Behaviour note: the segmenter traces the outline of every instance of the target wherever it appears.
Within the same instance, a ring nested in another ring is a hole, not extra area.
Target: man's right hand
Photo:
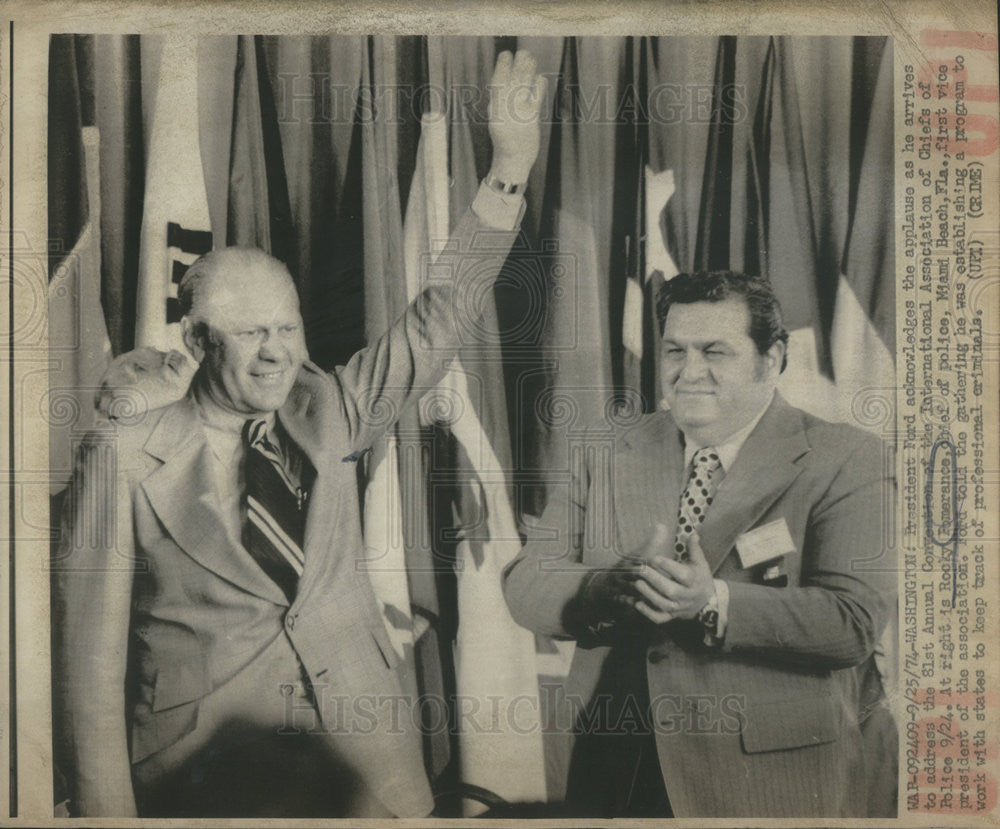
[[[498,179],[509,184],[521,184],[526,181],[538,153],[540,144],[539,113],[546,91],[546,79],[535,73],[536,66],[535,59],[526,50],[519,50],[515,57],[506,51],[499,55],[490,84],[490,113],[489,130],[493,146],[492,174]]]
[[[150,347],[140,347],[117,356],[110,364],[102,377],[100,389],[95,397],[95,406],[101,415],[113,421],[119,416],[137,417],[148,411],[168,404],[183,397],[189,387],[196,365],[175,349],[166,353]]]

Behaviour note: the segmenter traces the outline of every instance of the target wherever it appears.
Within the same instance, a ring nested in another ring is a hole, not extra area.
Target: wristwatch
[[[512,183],[506,182],[500,179],[491,171],[485,180],[485,184],[492,189],[500,193],[507,195],[514,195],[523,193],[527,183]]]
[[[696,618],[703,627],[705,631],[705,644],[710,645],[717,645],[721,643],[721,638],[719,635],[719,608],[717,595],[713,596],[700,611],[696,614]]]

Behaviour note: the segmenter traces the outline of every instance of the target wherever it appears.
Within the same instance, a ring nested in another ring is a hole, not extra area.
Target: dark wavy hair
[[[703,271],[680,274],[665,282],[659,290],[656,302],[656,311],[661,337],[669,308],[675,304],[687,304],[699,302],[718,302],[732,298],[738,298],[745,302],[750,314],[750,324],[748,333],[760,354],[764,355],[778,340],[786,345],[786,352],[779,370],[784,371],[787,364],[787,345],[789,336],[782,322],[780,305],[768,280],[764,277],[727,271]]]

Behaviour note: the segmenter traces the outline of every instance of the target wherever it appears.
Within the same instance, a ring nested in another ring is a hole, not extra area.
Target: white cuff
[[[522,194],[504,194],[482,182],[472,205],[473,211],[481,222],[495,229],[508,231],[517,229],[519,225],[525,209],[525,201]]]

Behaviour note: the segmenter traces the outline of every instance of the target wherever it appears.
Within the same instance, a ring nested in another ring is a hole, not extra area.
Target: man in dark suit
[[[831,817],[865,815],[866,781],[881,770],[867,767],[859,721],[861,674],[870,677],[871,656],[892,605],[892,565],[882,559],[883,493],[892,483],[885,473],[881,442],[851,426],[830,424],[790,406],[775,390],[785,364],[787,336],[768,281],[726,271],[679,275],[664,285],[657,308],[662,329],[662,391],[670,411],[647,415],[631,425],[595,427],[582,440],[611,450],[584,452],[567,485],[553,487],[545,513],[523,549],[504,572],[505,597],[516,620],[534,631],[578,641],[565,692],[581,704],[567,796],[584,815]]]
[[[57,733],[75,814],[88,816],[424,816],[433,806],[417,729],[398,672],[398,664],[365,569],[354,458],[391,424],[379,412],[398,411],[439,380],[460,340],[453,308],[462,280],[492,280],[501,269],[523,211],[522,189],[538,150],[538,110],[544,89],[528,53],[502,54],[493,78],[490,132],[494,143],[494,166],[446,249],[454,280],[427,288],[384,337],[329,375],[308,361],[296,289],[284,265],[258,250],[226,249],[208,254],[191,266],[180,285],[183,337],[199,367],[183,399],[90,435],[81,448],[53,577],[54,697]]]

